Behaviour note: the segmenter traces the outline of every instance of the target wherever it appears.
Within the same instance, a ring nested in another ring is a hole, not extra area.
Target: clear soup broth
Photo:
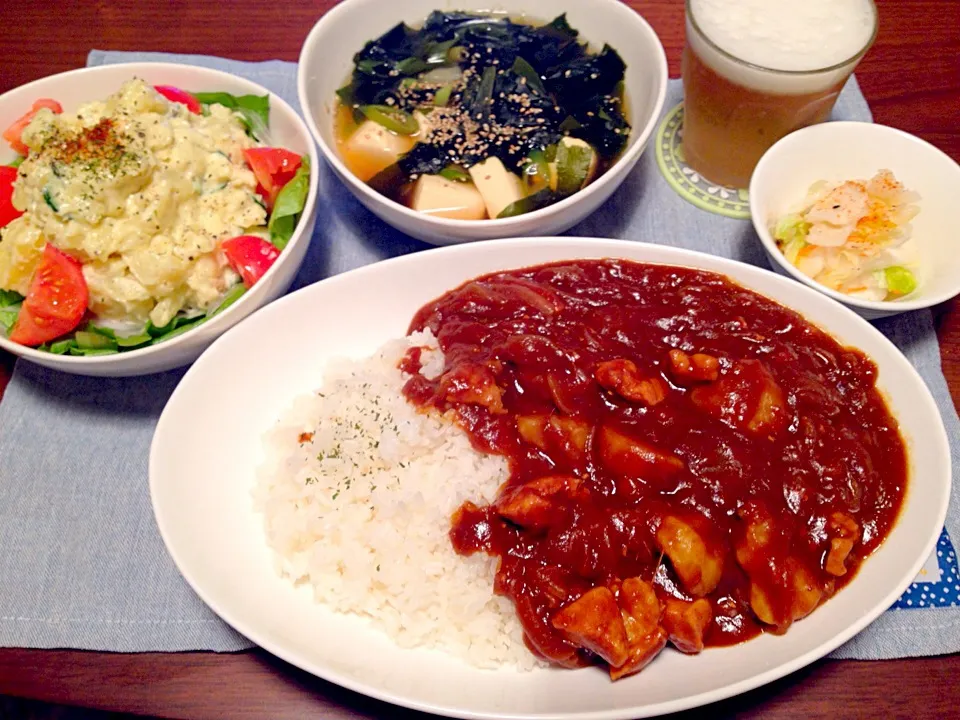
[[[419,212],[452,219],[475,220],[509,217],[540,209],[578,192],[606,172],[622,154],[631,133],[624,102],[624,62],[611,46],[593,51],[562,16],[546,24],[525,18],[436,11],[417,30],[401,24],[370,42],[357,54],[349,83],[338,91],[334,122],[338,154],[350,171],[380,193]]]

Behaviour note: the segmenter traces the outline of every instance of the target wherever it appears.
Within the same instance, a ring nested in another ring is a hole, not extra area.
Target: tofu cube
[[[418,179],[413,192],[411,204],[412,209],[437,217],[453,219],[478,220],[486,217],[486,206],[480,193],[471,183],[451,181],[436,175],[424,175]]]
[[[354,132],[343,146],[344,160],[350,170],[361,180],[365,182],[396,162],[414,146],[416,140],[410,136],[399,135],[388,130],[372,120],[365,120]]]
[[[490,157],[482,162],[475,165],[468,170],[478,191],[482,195],[489,218],[495,218],[509,205],[524,197],[520,178],[506,169],[500,159],[496,157]]]

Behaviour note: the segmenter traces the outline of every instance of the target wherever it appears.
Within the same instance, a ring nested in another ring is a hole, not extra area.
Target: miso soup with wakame
[[[417,211],[445,218],[472,220],[509,217],[537,210],[578,192],[609,169],[626,146],[631,129],[625,114],[623,83],[625,64],[615,49],[607,46],[596,52],[582,41],[563,15],[544,25],[504,16],[435,11],[418,30],[401,23],[357,52],[350,82],[339,90],[334,123],[338,152],[348,169],[378,192]]]

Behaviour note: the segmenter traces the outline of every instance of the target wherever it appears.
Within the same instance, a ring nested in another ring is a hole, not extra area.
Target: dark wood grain
[[[258,650],[243,653],[117,654],[72,651],[0,649],[0,693],[115,711],[183,718],[262,718],[411,716],[308,675]],[[334,3],[327,0],[283,4],[274,0],[236,0],[228,4],[191,0],[151,3],[134,0],[79,2],[0,2],[0,27],[6,31],[0,47],[0,92],[53,73],[83,66],[89,49],[144,50],[209,54],[248,60],[296,60],[302,40],[319,16]],[[901,128],[932,142],[956,160],[960,158],[960,5],[956,0],[879,0],[881,27],[877,42],[856,72],[877,122]],[[710,716],[756,718],[955,718],[960,702],[960,656],[879,662],[823,661],[765,687],[706,709]],[[666,48],[672,76],[677,76],[683,40],[683,0],[635,0],[628,2],[651,22]],[[945,373],[955,402],[960,402],[960,304],[951,301],[935,310]],[[0,394],[12,368],[10,357],[0,355]],[[30,31],[31,47],[11,41],[10,28]],[[696,711],[677,716],[691,719],[708,713]]]
[[[402,710],[333,685],[289,665],[261,650],[233,654],[191,653],[126,655],[54,650],[9,650],[0,652],[0,691],[58,703],[66,702],[105,710],[199,720],[229,717],[239,719],[324,717],[349,718],[387,717],[396,718],[425,718],[421,713]],[[754,691],[702,708],[670,716],[675,720],[693,720],[704,717],[762,718],[766,720],[794,720],[814,718],[954,718],[960,703],[960,683],[954,682],[958,657],[871,662],[857,661],[822,661]]]

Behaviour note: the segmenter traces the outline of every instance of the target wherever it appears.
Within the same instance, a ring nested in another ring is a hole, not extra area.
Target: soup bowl
[[[656,33],[640,15],[618,0],[511,0],[491,4],[482,0],[411,0],[402,4],[385,0],[346,0],[324,15],[309,33],[301,52],[298,69],[298,93],[303,113],[324,158],[356,198],[378,217],[403,232],[430,243],[441,245],[520,235],[550,235],[567,229],[597,209],[620,185],[638,161],[647,144],[663,108],[668,77],[665,53]],[[608,44],[618,51],[626,64],[625,80],[626,114],[632,128],[626,147],[612,167],[579,192],[541,209],[506,219],[462,220],[442,218],[420,213],[377,192],[351,172],[338,154],[334,126],[337,90],[347,83],[354,66],[353,57],[366,43],[402,22],[416,28],[435,10],[490,11],[544,23],[562,13],[594,51]]]

